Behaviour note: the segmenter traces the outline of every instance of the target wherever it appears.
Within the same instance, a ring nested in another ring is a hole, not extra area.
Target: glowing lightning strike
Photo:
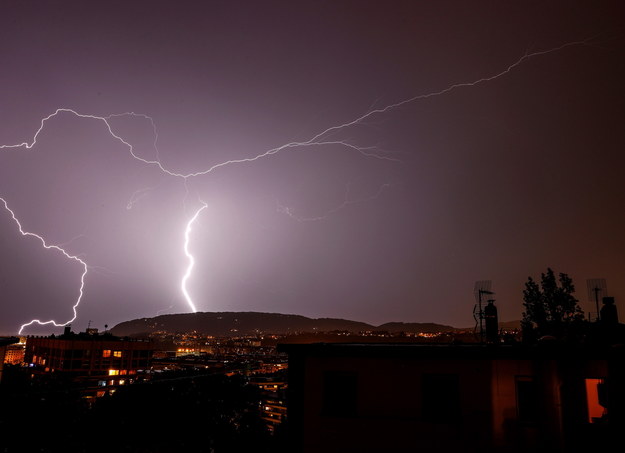
[[[527,52],[520,58],[498,73],[469,82],[456,83],[438,91],[422,94],[379,108],[370,110],[366,113],[345,123],[329,127],[307,140],[298,142],[290,142],[263,152],[253,157],[230,160],[216,164],[204,170],[185,174],[172,171],[163,166],[158,157],[159,153],[156,147],[157,136],[155,131],[154,144],[158,159],[152,160],[142,158],[135,153],[132,145],[114,132],[109,120],[116,117],[127,116],[141,117],[149,120],[156,132],[154,120],[149,115],[131,112],[101,116],[80,113],[72,109],[66,108],[59,108],[53,113],[42,119],[39,127],[30,143],[26,142],[12,145],[0,145],[0,149],[9,148],[22,148],[31,149],[37,142],[37,138],[43,129],[47,121],[63,112],[72,114],[80,118],[94,119],[104,122],[111,136],[127,146],[132,157],[146,164],[157,166],[162,172],[174,177],[187,178],[209,174],[219,168],[229,165],[253,162],[260,159],[274,155],[286,149],[306,147],[337,145],[359,152],[364,156],[393,161],[399,160],[369,152],[372,148],[358,146],[343,140],[320,140],[325,136],[337,131],[362,123],[369,117],[387,112],[416,101],[443,95],[460,88],[471,87],[495,80],[506,75],[526,61],[532,58],[556,52],[572,46],[588,45],[592,38],[586,40],[569,42],[556,47],[541,51]]]
[[[59,246],[47,244],[45,240],[40,236],[34,233],[23,230],[22,225],[16,217],[14,213],[9,207],[5,199],[0,196],[0,201],[3,203],[4,207],[10,214],[13,220],[17,225],[20,233],[24,236],[28,236],[36,238],[40,241],[45,249],[53,249],[59,251],[67,258],[79,262],[83,267],[83,272],[81,276],[81,283],[79,291],[79,296],[72,308],[73,310],[73,317],[64,323],[58,323],[53,320],[46,321],[42,321],[35,319],[21,326],[18,333],[21,334],[24,328],[33,324],[36,323],[40,325],[47,325],[51,324],[57,327],[65,326],[75,320],[77,316],[77,308],[83,296],[83,291],[85,283],[85,278],[88,271],[88,267],[86,263],[77,256],[71,255],[65,250]]]
[[[325,141],[317,141],[318,138],[326,132],[319,134],[309,141],[301,142],[292,142],[266,151],[254,157],[231,160],[214,165],[203,171],[191,173],[177,173],[166,168],[158,159],[154,160],[144,159],[136,154],[133,145],[114,132],[109,120],[114,117],[129,116],[147,118],[154,124],[153,119],[147,115],[130,112],[105,116],[100,116],[80,113],[72,109],[66,108],[57,108],[55,112],[45,117],[41,120],[40,125],[31,142],[23,142],[19,144],[7,145],[0,145],[0,149],[21,148],[32,149],[37,142],[37,138],[44,128],[47,121],[55,117],[61,113],[69,113],[79,118],[92,119],[102,121],[105,125],[110,135],[127,147],[132,157],[137,160],[149,165],[155,165],[164,173],[168,175],[185,179],[192,177],[208,174],[217,169],[228,165],[241,163],[252,162],[264,157],[268,157],[288,148],[311,147],[319,147],[335,145],[342,146],[354,150],[367,157],[373,157],[379,159],[394,161],[399,161],[390,157],[379,155],[369,151],[372,147],[361,147],[341,140]]]
[[[195,260],[192,254],[190,253],[188,248],[189,244],[189,239],[193,224],[198,217],[201,211],[208,207],[207,203],[202,202],[202,207],[199,208],[194,215],[188,222],[185,230],[184,239],[184,252],[188,259],[189,263],[185,274],[182,279],[181,284],[181,289],[184,296],[187,302],[193,313],[197,312],[196,306],[191,299],[186,287],[186,283],[190,276],[195,264]]]
[[[38,129],[30,142],[10,145],[0,145],[0,149],[15,148],[32,148],[37,143],[37,139],[48,121],[61,113],[70,113],[77,117],[102,121],[112,137],[126,146],[133,158],[146,164],[156,166],[165,174],[184,179],[186,184],[188,178],[206,175],[222,167],[230,165],[248,163],[271,156],[288,149],[313,147],[339,146],[355,151],[366,157],[394,161],[399,160],[371,151],[375,148],[358,146],[345,140],[330,140],[326,138],[333,133],[361,124],[370,117],[385,113],[411,103],[428,98],[441,96],[460,88],[472,87],[492,81],[508,74],[529,59],[553,53],[572,46],[588,45],[593,38],[582,41],[573,41],[545,50],[526,53],[503,70],[492,75],[468,82],[456,83],[438,91],[417,95],[383,107],[369,110],[365,114],[338,125],[331,126],[313,136],[308,140],[287,143],[260,153],[253,157],[230,160],[213,165],[204,170],[190,173],[178,173],[167,168],[161,163],[158,149],[156,145],[158,137],[153,119],[147,115],[130,112],[101,116],[80,113],[68,108],[59,108],[53,113],[43,118]],[[156,153],[156,159],[144,159],[136,154],[132,145],[114,132],[109,120],[123,116],[143,117],[151,122],[155,135],[154,146]],[[4,199],[0,198],[18,225],[22,234],[37,237],[46,249],[53,248],[60,251],[68,258],[79,262],[85,267],[81,279],[80,295],[73,307],[74,317],[66,323],[58,324],[54,321],[42,322],[36,319],[20,327],[20,333],[25,327],[34,323],[62,326],[76,319],[76,308],[79,304],[83,294],[84,279],[88,269],[86,263],[76,256],[70,255],[59,246],[47,245],[43,238],[33,233],[23,231],[19,222]],[[185,253],[191,262],[182,281],[182,290],[189,305],[195,313],[196,309],[186,290],[186,283],[194,264],[193,256],[188,252],[188,243],[191,226],[205,205],[203,205],[189,222],[185,231]],[[129,203],[128,209],[142,195],[138,192]],[[289,209],[281,206],[281,211],[296,218]],[[346,201],[341,207],[353,202]],[[317,220],[314,218],[298,220]]]

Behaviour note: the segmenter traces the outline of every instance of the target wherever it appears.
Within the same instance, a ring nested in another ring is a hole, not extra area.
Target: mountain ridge
[[[448,332],[458,330],[451,326],[434,323],[415,323],[389,322],[376,326],[368,323],[337,318],[310,318],[300,315],[249,311],[251,312],[206,312],[167,314],[149,318],[139,318],[119,323],[109,330],[112,334],[120,336],[137,336],[150,334],[159,331],[165,331],[171,333],[179,333],[195,331],[202,335],[223,336],[236,334],[247,335],[262,333],[267,334],[285,334],[297,332],[333,331],[337,330],[354,332],[367,331],[407,332],[418,333]]]

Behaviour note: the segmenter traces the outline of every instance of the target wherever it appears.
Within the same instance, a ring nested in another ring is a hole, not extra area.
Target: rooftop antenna
[[[484,323],[483,296],[495,294],[491,291],[492,281],[488,280],[484,280],[482,281],[475,281],[474,294],[476,302],[473,309],[473,315],[476,322],[474,332],[475,334],[479,328],[480,343],[484,341]]]
[[[600,298],[608,296],[607,289],[606,280],[603,278],[596,278],[592,279],[587,279],[588,299],[590,302],[594,301],[596,305],[596,320],[599,321],[600,319],[600,315],[599,302]]]

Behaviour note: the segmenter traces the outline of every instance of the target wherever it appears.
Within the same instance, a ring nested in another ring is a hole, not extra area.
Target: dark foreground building
[[[625,394],[625,346],[569,346],[554,344],[523,346],[379,344],[304,344],[280,346],[289,356],[289,426],[292,452],[321,452],[497,451],[506,452],[549,451],[591,451],[595,448],[607,446],[610,438],[615,437],[622,448],[619,430],[624,428]]]

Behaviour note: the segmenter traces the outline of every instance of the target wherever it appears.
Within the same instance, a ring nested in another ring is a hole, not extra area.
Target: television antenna
[[[476,302],[473,309],[473,315],[476,322],[474,329],[475,334],[479,328],[480,343],[484,341],[484,316],[483,303],[484,301],[483,296],[495,294],[491,291],[492,281],[488,280],[484,280],[482,281],[475,281],[474,294]]]
[[[588,298],[589,302],[595,302],[596,306],[596,312],[597,320],[600,320],[600,316],[599,303],[600,296],[603,297],[608,296],[607,289],[606,280],[603,278],[595,278],[593,279],[587,279]]]

